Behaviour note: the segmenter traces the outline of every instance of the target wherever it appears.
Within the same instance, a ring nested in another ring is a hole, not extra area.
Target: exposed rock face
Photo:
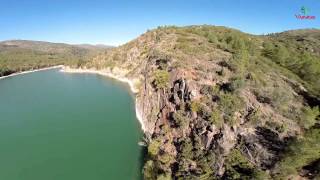
[[[262,41],[253,37],[241,34],[242,39],[238,40],[231,35],[224,39],[217,35],[234,32],[230,30],[226,32],[217,30],[216,35],[219,40],[212,39],[208,41],[206,35],[201,35],[203,27],[193,27],[189,29],[170,28],[151,31],[123,46],[97,57],[88,67],[111,66],[126,70],[124,76],[129,79],[138,79],[137,108],[142,117],[146,129],[145,133],[149,143],[154,147],[158,147],[159,151],[153,152],[150,147],[144,174],[146,179],[155,179],[159,177],[167,177],[187,179],[207,179],[211,177],[231,179],[243,178],[258,179],[264,175],[262,179],[269,177],[270,173],[285,151],[292,138],[301,135],[302,129],[298,120],[306,101],[301,94],[302,85],[296,81],[289,80],[267,68],[269,64],[253,60],[255,51],[261,51]],[[253,45],[248,48],[243,48],[242,40]],[[251,48],[252,53],[244,54]],[[318,102],[312,99],[313,105]],[[235,49],[238,45],[241,50]],[[229,43],[225,46],[223,42]]]

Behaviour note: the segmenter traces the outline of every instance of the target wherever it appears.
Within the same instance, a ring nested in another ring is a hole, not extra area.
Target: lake
[[[0,80],[0,179],[7,180],[120,180],[128,180],[141,179],[141,174],[143,154],[142,149],[138,144],[142,134],[140,126],[135,114],[134,97],[129,91],[129,87],[125,84],[102,76],[90,74],[70,74],[61,72],[57,69],[53,69],[25,74],[7,78]]]

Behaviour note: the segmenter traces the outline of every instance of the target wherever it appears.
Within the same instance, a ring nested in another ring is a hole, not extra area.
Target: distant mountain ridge
[[[79,45],[71,45],[63,43],[54,43],[41,41],[19,40],[9,40],[0,42],[0,75],[7,75],[12,73],[36,68],[40,68],[57,65],[63,65],[80,64],[86,61],[107,49],[111,48],[111,46]]]
[[[8,40],[4,41],[0,41],[0,45],[7,46],[17,47],[22,48],[29,49],[46,51],[47,50],[55,50],[58,48],[63,48],[61,49],[68,47],[77,47],[87,49],[93,49],[102,48],[100,49],[112,48],[113,46],[106,45],[100,44],[96,45],[88,44],[73,44],[61,43],[57,43],[42,41],[22,40]]]

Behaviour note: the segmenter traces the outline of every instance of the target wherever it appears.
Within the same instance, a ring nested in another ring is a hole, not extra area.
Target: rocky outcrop
[[[313,107],[318,106],[318,100],[305,94],[307,90],[299,83],[286,78],[278,71],[273,71],[269,63],[259,60],[258,51],[262,55],[263,48],[262,39],[232,30],[200,26],[184,28],[167,28],[151,31],[124,45],[99,56],[87,65],[88,68],[93,67],[97,69],[106,66],[114,73],[116,69],[122,70],[122,76],[130,80],[135,79],[135,86],[138,90],[136,94],[136,108],[144,127],[148,149],[147,162],[144,168],[145,178],[153,179],[167,177],[175,179],[209,179],[210,177],[232,179],[267,179],[274,167],[281,159],[292,139],[302,134],[303,129],[299,121],[305,103]]]

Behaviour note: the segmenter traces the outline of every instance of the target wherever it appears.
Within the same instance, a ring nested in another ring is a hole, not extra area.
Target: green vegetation
[[[243,104],[241,98],[240,98],[236,95],[229,93],[225,93],[220,96],[219,105],[220,110],[224,113],[223,116],[226,121],[227,119],[227,122],[233,124],[234,122],[234,114],[236,111],[240,111],[242,110],[242,106]]]
[[[266,41],[263,45],[264,49],[262,51],[262,56],[266,57],[274,62],[287,69],[301,78],[312,93],[319,96],[320,88],[319,82],[320,72],[320,59],[319,55],[309,51],[299,44],[296,43],[295,39],[284,39],[281,35],[272,37],[270,41]]]
[[[152,157],[156,157],[154,156],[158,155],[160,146],[161,146],[161,143],[159,139],[158,140],[154,140],[149,144],[148,149],[148,154]]]
[[[146,162],[143,169],[144,177],[144,179],[171,179],[170,166],[170,165],[174,160],[174,159],[173,155],[163,150],[169,145],[168,142],[163,143],[159,137],[151,142],[150,143],[148,147],[148,156],[153,159]]]
[[[60,65],[66,65],[79,67],[87,63],[89,59],[105,49],[101,48],[76,46],[64,44],[50,43],[46,42],[30,41],[5,41],[0,43],[0,76],[7,75],[16,72],[42,68],[51,66]]]
[[[193,154],[192,153],[193,147],[191,139],[188,138],[184,140],[181,144],[181,153],[182,151],[181,155],[182,157],[187,159],[191,159],[193,158]]]
[[[305,128],[305,129],[309,129],[310,127],[314,126],[316,122],[320,120],[319,119],[317,120],[317,119],[320,115],[319,107],[309,108],[311,107],[305,107],[304,109],[303,107],[302,115],[300,119],[300,122],[301,126]]]
[[[182,110],[181,110],[177,111],[177,112],[173,114],[173,119],[178,126],[182,129],[184,129],[188,127],[189,123],[189,119],[185,117]]]
[[[291,155],[290,151],[283,150],[288,140],[298,136],[307,136],[309,140],[314,142],[318,137],[302,134],[317,126],[319,115],[318,105],[320,94],[320,65],[320,51],[319,30],[296,31],[264,36],[257,36],[244,33],[237,30],[223,27],[203,25],[186,27],[166,26],[148,32],[139,38],[139,41],[133,41],[112,51],[94,62],[97,67],[106,67],[110,65],[128,68],[133,73],[140,75],[152,74],[151,82],[155,91],[163,90],[161,97],[161,107],[153,110],[148,120],[156,124],[148,149],[148,156],[144,170],[145,179],[211,179],[220,178],[218,165],[222,165],[226,169],[221,178],[229,179],[269,179],[268,174],[272,174],[275,170],[270,167],[278,165],[280,159],[282,172],[293,172],[297,174],[301,167],[315,160],[316,156],[302,155],[301,164],[291,169],[290,158],[299,158]],[[177,89],[175,82],[180,78],[186,78],[186,84],[179,84]],[[132,52],[140,52],[141,56],[132,58]],[[223,154],[227,151],[231,149],[231,154]],[[246,147],[240,151],[237,147]],[[156,95],[150,92],[150,97]],[[260,169],[267,169],[266,173]],[[302,149],[298,151],[305,154]],[[173,81],[174,87],[169,82]],[[183,93],[180,88],[185,88]],[[295,147],[294,143],[289,147]],[[218,130],[211,125],[217,126]]]
[[[239,150],[235,149],[231,151],[226,160],[226,167],[225,165],[226,170],[225,177],[228,179],[257,179],[259,180],[268,179],[268,178],[267,174],[262,171],[258,169],[243,156]]]
[[[200,112],[201,108],[201,106],[200,102],[196,101],[195,101],[191,102],[191,103],[190,107],[192,112]]]
[[[312,128],[305,134],[303,138],[299,139],[298,139],[291,144],[288,151],[283,158],[280,163],[277,172],[278,172],[275,176],[283,179],[290,175],[297,175],[303,166],[307,165],[315,160],[319,159],[320,157],[320,129],[314,128]]]
[[[156,177],[156,172],[157,174],[156,170],[157,170],[153,161],[150,160],[146,162],[144,166],[143,171],[144,179],[155,179]]]
[[[259,108],[256,109],[255,109],[248,115],[247,119],[248,119],[250,123],[255,124],[257,124],[259,121],[261,117],[261,113]]]
[[[186,53],[193,55],[197,53],[202,54],[209,52],[212,47],[228,51],[233,53],[232,61],[228,62],[231,69],[244,74],[248,68],[253,72],[262,68],[256,65],[263,63],[263,66],[271,66],[269,70],[279,71],[291,77],[298,76],[297,80],[304,83],[309,90],[315,95],[319,96],[320,88],[319,84],[320,70],[320,62],[319,49],[316,49],[317,45],[313,44],[316,42],[320,43],[316,38],[306,32],[305,35],[301,33],[297,35],[292,32],[289,32],[275,35],[268,37],[263,37],[251,36],[238,31],[221,27],[206,26],[181,28],[176,29],[179,35],[178,43]],[[264,60],[265,58],[287,70],[282,69],[271,63]],[[253,63],[253,59],[259,59],[259,64]],[[302,39],[305,40],[302,45],[298,42]],[[211,43],[202,42],[203,38]],[[320,32],[316,31],[315,34]],[[258,48],[259,46],[264,48]]]
[[[193,80],[201,86],[200,90],[201,98],[193,99],[186,103],[186,107],[172,114],[172,121],[176,125],[167,130],[167,134],[172,133],[172,128],[183,129],[190,132],[189,136],[180,138],[176,144],[178,155],[174,178],[208,179],[210,177],[216,177],[215,158],[216,153],[206,148],[206,136],[202,134],[210,130],[210,125],[214,124],[224,133],[224,123],[234,126],[242,126],[234,121],[238,119],[248,127],[253,129],[260,125],[268,129],[265,133],[275,132],[285,136],[290,134],[301,133],[294,130],[301,128],[305,130],[312,128],[318,122],[319,110],[317,106],[311,108],[307,106],[309,99],[305,99],[299,94],[304,91],[298,88],[304,86],[307,90],[307,96],[319,98],[320,70],[319,65],[320,49],[313,43],[317,42],[319,47],[320,43],[312,36],[312,40],[306,37],[303,45],[296,41],[302,36],[283,34],[264,36],[253,36],[233,29],[203,25],[205,26],[173,27],[164,27],[156,30],[157,34],[162,34],[159,42],[166,44],[171,44],[163,41],[166,34],[177,38],[172,49],[165,49],[162,53],[170,55],[171,59],[175,59],[173,68],[179,69],[192,76]],[[257,164],[251,162],[246,158],[253,154],[235,149],[226,157],[225,167],[226,171],[223,177],[227,179],[269,179],[268,173],[261,170]],[[211,78],[215,80],[215,85],[205,85],[201,84]],[[271,153],[267,148],[260,144],[266,154]],[[302,161],[300,167],[310,162]],[[291,156],[285,152],[280,152],[285,156]],[[168,63],[165,69],[172,68]],[[269,141],[270,136],[267,137],[265,141]],[[310,137],[313,141],[315,137]],[[275,153],[275,157],[280,155]],[[283,167],[288,166],[286,163]],[[196,112],[197,116],[193,116]]]
[[[220,111],[216,109],[214,109],[211,114],[210,119],[210,120],[213,124],[219,128],[222,127],[223,124],[223,120],[221,116]]]
[[[146,109],[151,109],[148,115],[148,122],[154,123],[155,127],[148,146],[148,156],[144,168],[144,179],[208,179],[212,178],[239,179],[269,179],[268,174],[281,177],[285,177],[291,174],[298,174],[302,167],[319,158],[318,146],[319,136],[320,60],[320,30],[305,30],[293,31],[263,36],[257,36],[244,33],[234,29],[205,25],[183,27],[170,26],[162,27],[148,32],[136,40],[101,54],[89,62],[87,60],[91,53],[83,52],[80,57],[78,50],[57,52],[48,55],[39,50],[33,52],[37,57],[30,56],[31,61],[24,61],[22,57],[28,57],[29,50],[15,61],[14,67],[10,65],[11,60],[2,60],[11,56],[0,53],[0,75],[39,65],[46,66],[51,63],[59,64],[61,59],[67,60],[60,63],[81,66],[101,68],[112,68],[116,67],[128,70],[130,76],[145,78],[142,85],[148,88],[143,94],[150,103],[146,101]],[[287,143],[291,144],[289,150],[285,150]],[[224,173],[217,165],[225,167]],[[180,83],[181,77],[185,79],[184,83]],[[156,95],[160,95],[158,99],[152,99]],[[260,169],[268,169],[265,173]],[[14,53],[17,58],[20,53]],[[296,139],[292,144],[290,139]],[[240,152],[239,147],[245,147]],[[149,107],[158,105],[162,107]],[[222,171],[221,177],[217,175]],[[226,153],[231,149],[231,154]],[[279,171],[278,175],[273,173]],[[313,143],[315,148],[311,148]]]
[[[166,174],[162,174],[156,178],[158,179],[156,180],[171,180],[172,179],[170,175]]]
[[[156,87],[156,88],[160,89],[164,89],[168,86],[169,80],[169,73],[167,71],[163,70],[156,70],[154,73],[154,83]]]
[[[236,77],[232,77],[230,80],[229,90],[233,92],[242,88],[245,86],[245,82],[244,78],[239,76],[234,76]]]
[[[285,150],[286,145],[294,138],[307,136],[310,142],[315,142],[317,138],[303,133],[315,128],[319,122],[320,70],[319,64],[320,60],[320,30],[297,31],[261,36],[250,35],[237,30],[223,27],[203,25],[186,27],[166,26],[148,32],[136,40],[111,51],[94,62],[95,65],[105,67],[110,64],[114,66],[128,68],[131,73],[143,77],[152,73],[151,81],[146,78],[146,87],[151,83],[153,89],[144,94],[153,102],[148,105],[160,104],[161,107],[152,110],[148,120],[156,125],[148,149],[148,156],[144,170],[145,179],[220,179],[270,179],[269,175],[276,171],[273,167],[277,167],[280,159],[282,172],[294,173],[298,174],[302,166],[306,165],[318,158],[300,149],[303,158],[297,167],[291,168],[290,159],[299,158],[291,155],[291,151]],[[163,89],[160,99],[155,102],[150,98],[155,95],[152,90],[156,93]],[[181,77],[185,79],[184,83],[180,83]],[[131,52],[142,55],[133,56]],[[294,143],[289,147],[295,147]]]

